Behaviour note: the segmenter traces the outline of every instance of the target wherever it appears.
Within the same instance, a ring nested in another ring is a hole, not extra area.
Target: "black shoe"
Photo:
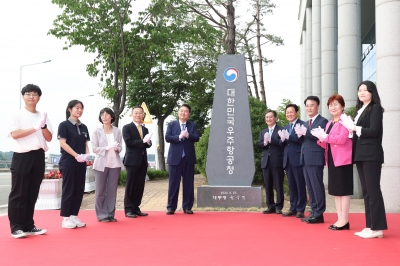
[[[168,209],[166,213],[168,215],[172,215],[176,212],[174,210]]]
[[[296,214],[296,218],[304,218],[304,212],[297,212]]]
[[[314,217],[310,219],[309,218],[306,222],[309,224],[324,223],[324,219],[323,215],[319,215],[321,216]]]
[[[124,215],[128,218],[137,218],[137,215],[131,212],[129,212]]]
[[[327,228],[330,229],[332,230],[335,226],[336,227],[335,225],[331,225]]]
[[[13,231],[11,234],[12,237],[15,238],[26,238],[27,236],[28,235],[21,230],[15,230],[17,231]]]
[[[111,223],[112,222],[118,222],[116,221],[118,220],[113,217],[108,217]]]
[[[262,213],[265,214],[271,214],[276,212],[276,209],[273,207],[269,207],[268,209],[263,211]]]
[[[302,222],[306,222],[310,219],[314,218],[314,215],[311,213],[309,216],[301,219]]]
[[[105,222],[103,223],[107,222],[111,222],[110,221],[109,217],[101,219],[100,218],[99,222]]]
[[[276,212],[274,213],[278,214],[282,214],[282,210],[280,209],[276,209]]]
[[[148,216],[148,213],[144,213],[140,211],[138,211],[134,213],[138,216]]]
[[[334,227],[330,229],[332,230],[349,230],[350,228],[350,226],[349,221],[348,223],[341,227],[333,226]]]
[[[289,211],[287,212],[282,214],[283,217],[288,217],[297,215],[296,214],[296,212],[294,211]]]
[[[184,213],[187,214],[193,214],[195,213],[191,210],[184,210]]]

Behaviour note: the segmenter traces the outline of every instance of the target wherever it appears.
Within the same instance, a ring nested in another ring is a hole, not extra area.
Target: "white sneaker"
[[[364,228],[363,230],[359,232],[355,232],[354,235],[359,236],[363,234],[365,232],[371,229],[367,228]]]
[[[366,231],[360,235],[360,237],[365,239],[376,238],[383,238],[383,234],[382,230],[375,231],[369,230]]]
[[[64,219],[62,222],[62,228],[73,229],[77,227],[77,225],[73,222],[69,219],[71,218],[66,218],[68,219]]]
[[[70,220],[79,228],[84,227],[87,225],[84,223],[76,216],[71,215],[69,219]]]

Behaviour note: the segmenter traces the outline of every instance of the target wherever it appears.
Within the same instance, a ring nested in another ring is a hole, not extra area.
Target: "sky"
[[[59,154],[59,143],[56,138],[58,124],[66,119],[65,110],[69,101],[77,98],[84,103],[84,112],[80,120],[89,128],[89,133],[101,125],[98,119],[99,111],[110,104],[99,95],[100,90],[100,77],[90,77],[86,71],[86,65],[95,59],[95,54],[85,53],[83,47],[73,47],[68,50],[63,50],[64,40],[60,40],[47,34],[54,20],[62,11],[48,0],[20,0],[16,1],[0,1],[0,89],[2,93],[0,99],[0,112],[3,125],[0,129],[0,151],[12,151],[11,139],[7,137],[8,133],[8,120],[11,114],[19,109],[21,98],[20,89],[27,84],[32,83],[38,85],[43,93],[36,109],[42,112],[46,111],[53,125],[54,131],[53,140],[48,144],[50,153]],[[281,103],[283,98],[289,99],[296,103],[300,102],[300,56],[298,12],[298,1],[272,0],[277,6],[273,15],[267,17],[264,22],[268,32],[283,37],[285,45],[280,47],[264,46],[263,53],[269,59],[273,59],[274,63],[264,68],[264,74],[267,102],[268,107],[274,109]],[[149,0],[138,0],[132,3],[136,11],[142,10],[146,7]],[[238,14],[245,14],[247,9],[246,2],[242,0],[240,6],[236,8]],[[120,128],[132,121],[128,112],[120,121]],[[154,133],[152,140],[156,144],[156,128],[154,124],[146,126]],[[147,153],[156,153],[155,144]],[[47,63],[41,63],[48,60],[52,61]]]

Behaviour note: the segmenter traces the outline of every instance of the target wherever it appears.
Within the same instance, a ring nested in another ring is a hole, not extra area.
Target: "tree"
[[[60,39],[64,38],[67,40],[64,49],[67,49],[75,45],[81,45],[85,47],[85,52],[91,52],[97,54],[96,58],[93,63],[87,65],[87,71],[89,75],[95,77],[101,71],[101,81],[105,82],[101,95],[112,102],[112,107],[116,117],[114,125],[118,126],[120,116],[124,111],[126,99],[126,88],[129,69],[133,67],[135,61],[133,58],[129,58],[128,53],[133,36],[131,35],[132,31],[128,30],[131,25],[130,15],[132,14],[131,7],[132,0],[83,0],[79,1],[71,0],[52,0],[52,4],[57,4],[62,10],[62,14],[57,16],[53,23],[53,28],[47,33]]]
[[[145,101],[151,113],[157,119],[159,147],[157,151],[160,169],[165,170],[164,152],[165,148],[164,141],[164,123],[166,118],[173,113],[181,102],[196,103],[192,112],[200,117],[205,117],[212,101],[213,85],[215,77],[218,48],[215,44],[215,39],[219,37],[219,32],[209,25],[205,19],[197,16],[193,17],[185,5],[181,5],[179,1],[169,0],[159,0],[152,3],[145,13],[147,18],[142,17],[138,20],[146,21],[137,28],[141,33],[140,38],[136,38],[134,45],[136,49],[131,53],[137,64],[128,81],[128,105],[133,106]]]

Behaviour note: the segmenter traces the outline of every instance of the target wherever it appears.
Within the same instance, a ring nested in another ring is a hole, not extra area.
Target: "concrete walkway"
[[[141,206],[139,207],[144,211],[166,211],[168,190],[168,180],[157,180],[155,181],[146,181],[144,193]],[[207,181],[202,175],[195,175],[195,205],[193,210],[204,211],[261,211],[265,208],[265,196],[264,199],[263,208],[230,208],[227,210],[223,208],[196,208],[197,186],[206,185]],[[81,207],[81,209],[93,210],[94,208],[95,193],[91,193],[89,194],[85,193]],[[364,204],[363,199],[351,199],[350,212],[355,213],[364,213]],[[329,195],[326,190],[326,203],[327,205],[326,212],[332,213],[336,212],[334,197]],[[118,187],[116,209],[123,210],[124,187]],[[178,211],[182,209],[182,188],[181,186],[178,202]],[[290,198],[286,197],[284,211],[287,211],[290,206],[289,199]],[[305,211],[310,211],[309,206]]]

